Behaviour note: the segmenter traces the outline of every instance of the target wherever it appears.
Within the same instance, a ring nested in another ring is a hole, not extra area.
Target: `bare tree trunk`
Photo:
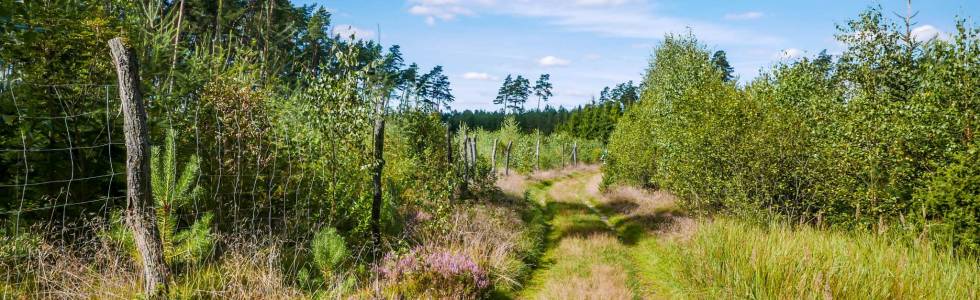
[[[491,157],[491,174],[495,174],[496,166],[496,156],[498,140],[495,138],[493,141]]]
[[[376,104],[377,117],[374,127],[374,156],[376,163],[372,174],[373,192],[373,198],[371,210],[371,227],[374,241],[375,251],[377,251],[381,244],[381,208],[383,204],[382,183],[382,176],[385,163],[383,155],[385,123],[384,116],[384,105],[385,101],[381,100]]]
[[[119,38],[114,38],[108,42],[118,78],[118,87],[124,115],[124,129],[127,152],[127,201],[126,220],[133,233],[134,241],[143,263],[144,271],[144,293],[151,298],[161,298],[167,294],[169,270],[165,262],[159,229],[156,224],[156,215],[152,193],[150,165],[150,153],[146,113],[141,93],[138,61],[130,48]]]
[[[511,152],[513,141],[509,141],[507,146],[506,149],[505,170],[505,175],[509,175],[509,169],[511,157]]]

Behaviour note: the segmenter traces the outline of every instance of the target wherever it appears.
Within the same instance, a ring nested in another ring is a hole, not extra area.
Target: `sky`
[[[346,36],[353,33],[357,38],[379,40],[385,45],[400,45],[406,62],[416,62],[425,70],[441,64],[450,78],[455,99],[453,110],[477,109],[492,110],[500,108],[491,103],[501,83],[508,74],[522,75],[534,81],[541,74],[551,74],[555,95],[547,104],[569,108],[589,102],[605,87],[628,81],[640,82],[654,48],[666,34],[692,32],[711,50],[724,50],[740,81],[749,81],[776,63],[816,55],[825,48],[831,54],[841,53],[843,47],[835,40],[836,26],[855,18],[866,8],[881,5],[885,12],[905,15],[908,10],[905,0],[858,0],[786,1],[764,0],[678,1],[648,0],[293,0],[295,4],[323,6],[332,13],[333,32]],[[920,0],[912,2],[912,10],[918,12],[914,33],[921,38],[943,37],[954,31],[956,18],[963,18],[975,26],[980,15],[980,0]],[[536,99],[529,99],[529,108],[534,107]]]

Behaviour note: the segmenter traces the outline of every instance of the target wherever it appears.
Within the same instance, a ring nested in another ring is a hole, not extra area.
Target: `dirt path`
[[[532,199],[545,206],[550,218],[549,250],[545,253],[543,265],[535,271],[519,298],[524,299],[620,299],[655,298],[655,293],[644,287],[650,286],[634,268],[636,259],[645,259],[634,256],[632,246],[645,239],[682,237],[693,222],[679,214],[672,197],[666,194],[649,192],[630,188],[618,188],[606,193],[600,193],[599,189],[602,173],[595,167],[585,167],[563,172],[537,174],[530,176],[532,188],[528,189]]]

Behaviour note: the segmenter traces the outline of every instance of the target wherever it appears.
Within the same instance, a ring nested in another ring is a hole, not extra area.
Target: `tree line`
[[[527,94],[534,93],[539,99],[537,109],[523,110],[523,102],[514,102],[508,99],[527,99],[514,96],[515,87],[524,87],[515,80],[505,79],[496,99],[501,101],[494,100],[494,104],[509,103],[500,109],[495,111],[477,110],[451,111],[443,114],[443,118],[451,127],[463,123],[472,128],[480,128],[490,131],[498,130],[509,116],[513,117],[521,130],[525,132],[540,130],[542,134],[564,133],[577,138],[601,141],[606,141],[617,121],[627,107],[636,103],[640,96],[641,87],[636,85],[631,81],[604,88],[599,93],[598,99],[594,98],[585,104],[568,109],[561,107],[556,108],[546,104],[544,108],[540,107],[541,102],[545,102],[552,97],[550,75],[546,74],[541,76],[534,88],[528,90]],[[523,92],[515,94],[523,95]],[[523,79],[522,75],[517,78]]]
[[[960,20],[954,32],[926,40],[912,33],[912,15],[893,22],[876,7],[838,27],[837,39],[847,48],[839,55],[822,54],[779,64],[745,84],[736,84],[718,52],[712,53],[692,35],[668,35],[656,49],[644,79],[642,98],[627,109],[610,136],[605,182],[640,184],[675,192],[693,212],[731,214],[759,219],[773,217],[797,223],[897,233],[901,236],[927,237],[941,247],[953,247],[962,253],[976,253],[980,244],[980,204],[977,200],[978,146],[975,134],[980,106],[980,76],[980,30]]]

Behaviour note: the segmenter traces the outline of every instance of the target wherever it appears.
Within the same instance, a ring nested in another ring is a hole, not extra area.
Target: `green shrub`
[[[473,259],[465,255],[446,251],[425,254],[419,251],[413,251],[399,257],[387,256],[377,270],[385,281],[383,293],[386,297],[403,297],[411,299],[479,299],[486,295],[492,287],[490,278],[485,270],[475,263]]]
[[[840,27],[838,38],[848,48],[837,58],[824,54],[780,64],[744,86],[724,82],[710,60],[710,52],[692,36],[667,36],[655,52],[645,79],[641,100],[629,108],[610,138],[605,184],[616,182],[654,185],[680,196],[682,204],[696,213],[726,213],[763,218],[775,216],[798,222],[883,231],[910,215],[922,215],[914,195],[931,172],[951,164],[968,165],[957,157],[973,139],[980,120],[979,82],[980,29],[969,29],[960,21],[957,33],[947,40],[914,41],[900,24],[890,21],[876,8]],[[957,246],[968,247],[976,241],[976,231],[966,230],[975,223],[975,207],[967,197],[951,195],[956,186],[969,184],[966,171],[946,171],[960,173],[933,180],[928,205],[944,213],[928,212],[924,218],[966,231],[955,238]],[[954,180],[949,176],[966,176]]]
[[[15,266],[27,259],[31,250],[35,250],[41,243],[41,236],[30,231],[22,225],[17,227],[10,221],[0,222],[0,265],[9,266]]]
[[[330,226],[319,231],[312,240],[311,247],[314,262],[325,278],[329,278],[335,275],[341,266],[349,256],[348,248],[344,239],[335,229]]]
[[[975,143],[973,147],[961,154],[956,156],[955,162],[944,167],[931,174],[925,186],[918,190],[915,196],[916,200],[922,205],[923,213],[930,224],[927,230],[933,233],[935,237],[949,239],[954,247],[965,252],[980,254],[980,146]]]
[[[204,213],[200,219],[193,221],[191,225],[184,229],[178,229],[180,212],[187,206],[198,191],[194,184],[199,168],[199,159],[192,155],[184,164],[182,170],[178,171],[178,160],[176,150],[176,131],[170,130],[167,135],[164,146],[151,148],[151,183],[153,187],[153,198],[156,208],[157,225],[159,230],[165,258],[168,264],[175,265],[200,263],[211,254],[215,243],[211,232],[213,216],[210,212]],[[124,217],[120,211],[112,214],[113,226],[103,236],[116,242],[132,256],[135,260],[139,260],[131,232],[125,224]]]

